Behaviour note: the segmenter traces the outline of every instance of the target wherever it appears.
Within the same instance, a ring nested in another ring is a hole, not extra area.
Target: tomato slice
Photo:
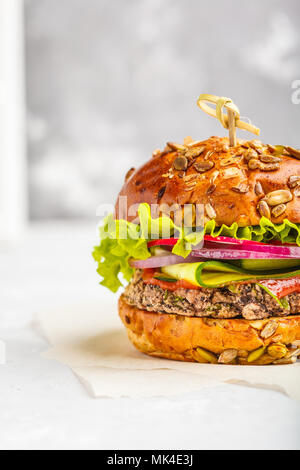
[[[198,290],[203,289],[199,286],[197,286],[187,281],[183,280],[179,280],[175,282],[171,282],[165,281],[158,279],[153,276],[160,275],[162,274],[155,269],[156,268],[148,268],[143,270],[143,274],[142,275],[143,281],[147,284],[157,285],[158,286],[165,290],[174,291],[180,288]]]
[[[292,293],[296,292],[300,292],[300,276],[292,278],[282,279],[258,280],[259,284],[263,285],[273,293],[276,297],[280,299]]]
[[[148,247],[159,246],[173,246],[177,243],[178,239],[176,238],[170,238],[166,239],[160,239],[152,240],[148,242]]]

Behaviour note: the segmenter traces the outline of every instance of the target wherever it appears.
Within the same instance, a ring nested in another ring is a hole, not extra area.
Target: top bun
[[[265,145],[256,140],[249,141],[238,140],[236,147],[230,148],[228,138],[212,137],[204,141],[197,141],[187,138],[184,145],[168,143],[164,151],[154,151],[152,159],[137,170],[132,169],[127,173],[125,182],[119,196],[127,196],[127,209],[134,204],[146,203],[155,205],[190,204],[204,204],[206,219],[214,218],[217,226],[230,225],[235,221],[240,226],[258,225],[262,215],[266,216],[274,223],[281,223],[285,218],[294,223],[300,223],[300,152],[289,147]],[[137,216],[133,213],[126,216],[130,222]],[[116,208],[117,215],[120,206],[118,197]],[[157,216],[152,209],[152,217]],[[279,193],[269,194],[280,189]]]

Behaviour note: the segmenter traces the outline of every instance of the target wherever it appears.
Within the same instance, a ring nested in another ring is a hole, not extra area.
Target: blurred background
[[[11,62],[2,83],[2,93],[9,86],[9,95],[1,106],[2,130],[15,141],[24,142],[24,154],[16,164],[18,175],[11,175],[11,184],[16,183],[16,216],[27,220],[70,219],[94,219],[97,204],[114,200],[128,168],[144,163],[154,148],[162,148],[167,140],[180,141],[188,134],[200,139],[225,132],[217,122],[200,112],[194,102],[201,92],[230,96],[239,105],[242,114],[248,117],[262,129],[261,139],[271,143],[287,143],[299,147],[299,127],[300,107],[292,104],[292,81],[300,77],[300,4],[298,0],[266,0],[258,2],[212,0],[208,2],[196,0],[126,0],[24,0],[0,0],[7,9],[0,22],[10,22],[0,42],[0,63]],[[1,151],[0,159],[5,171],[1,176],[5,184],[10,169],[6,159],[11,159],[10,152]],[[12,113],[11,107],[15,107],[13,123],[6,122],[7,113]],[[23,153],[20,143],[13,153]],[[20,110],[24,95],[24,116]]]
[[[196,106],[197,95],[204,92],[232,97],[244,115],[262,129],[261,137],[265,142],[286,144],[299,147],[300,106],[292,103],[292,82],[300,78],[300,4],[298,0],[268,0],[251,2],[231,0],[190,1],[169,0],[0,0],[0,248],[1,252],[0,275],[5,282],[11,269],[13,278],[18,274],[22,290],[26,281],[32,290],[34,282],[28,280],[34,270],[42,283],[41,269],[54,279],[60,265],[66,283],[72,271],[76,273],[82,269],[78,261],[78,237],[86,241],[82,245],[82,259],[90,259],[90,253],[96,231],[96,209],[99,204],[113,202],[122,184],[126,171],[145,162],[155,148],[163,148],[167,140],[181,142],[186,135],[199,139],[226,132],[217,121],[202,113]],[[240,137],[253,138],[248,133],[239,132]],[[52,274],[45,267],[53,262]],[[69,281],[70,292],[74,291],[74,282]],[[95,265],[89,265],[86,272],[94,271]],[[4,258],[9,251],[16,258]],[[20,297],[13,287],[14,299]]]
[[[29,214],[31,219],[94,217],[97,203],[114,200],[127,170],[149,158],[153,149],[162,147],[167,140],[181,141],[186,134],[201,139],[224,131],[217,122],[200,112],[194,104],[199,93],[205,92],[232,97],[242,112],[262,129],[262,137],[265,141],[300,145],[298,136],[300,109],[291,103],[291,82],[300,76],[300,5],[298,0],[251,2],[242,1],[156,0],[26,0],[25,5],[25,56],[26,72]]]

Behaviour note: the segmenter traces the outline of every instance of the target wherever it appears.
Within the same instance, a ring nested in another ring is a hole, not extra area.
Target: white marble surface
[[[91,399],[67,367],[41,357],[40,353],[47,349],[47,343],[30,327],[34,313],[43,309],[88,300],[111,305],[111,311],[115,308],[115,298],[97,285],[94,265],[89,254],[96,239],[93,225],[49,224],[31,226],[21,245],[0,250],[0,339],[6,342],[7,360],[6,365],[0,365],[0,449],[99,449],[103,448],[134,449],[150,448],[155,449],[201,449],[232,448],[300,449],[300,404],[277,392],[230,385],[208,388],[201,391],[168,398],[134,399]]]

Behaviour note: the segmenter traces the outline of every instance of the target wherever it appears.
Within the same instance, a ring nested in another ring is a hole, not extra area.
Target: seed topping
[[[186,157],[184,156],[177,156],[174,161],[173,165],[174,169],[180,171],[184,171],[187,169],[188,165],[188,161]]]
[[[214,209],[210,203],[206,203],[208,204],[205,204],[205,210],[206,214],[210,219],[214,219],[216,217],[216,213]]]
[[[195,158],[201,155],[205,149],[205,147],[201,146],[203,147],[195,147],[189,148],[189,149],[185,151],[185,156],[188,158]]]
[[[295,157],[295,158],[300,160],[300,150],[296,149],[292,147],[285,147],[285,148],[291,156]]]
[[[248,161],[248,167],[249,169],[254,170],[260,168],[260,162],[256,159],[253,158]]]
[[[264,194],[264,192],[262,186],[260,182],[256,182],[254,189],[256,195],[259,196],[265,195]]]
[[[264,155],[264,154],[260,156],[260,160],[265,163],[279,163],[283,160],[279,157],[277,157],[269,155]]]
[[[194,164],[194,168],[195,168],[197,172],[203,173],[206,172],[214,167],[214,162],[210,161],[202,161],[204,162],[199,162]]]
[[[176,151],[183,151],[187,148],[183,145],[172,142],[167,142],[167,147],[168,145],[169,149]]]
[[[258,211],[262,217],[265,217],[269,219],[271,218],[271,215],[269,207],[266,201],[265,200],[261,200],[258,204],[257,207]]]
[[[220,172],[216,170],[216,171],[213,172],[211,176],[210,181],[211,183],[215,183],[216,180],[220,173]]]
[[[270,320],[265,326],[261,332],[260,335],[262,338],[266,339],[272,336],[276,331],[278,327],[278,323],[274,320]]]
[[[244,183],[240,183],[238,186],[230,188],[234,191],[238,193],[244,194],[248,192],[250,188],[248,184]]]
[[[280,204],[274,207],[273,208],[271,212],[272,212],[272,214],[275,218],[281,216],[286,210],[286,204]]]
[[[290,176],[288,182],[289,189],[290,188],[294,188],[298,186],[300,186],[300,176],[296,175],[294,176]]]
[[[195,351],[195,357],[197,361],[197,357],[199,357],[207,362],[216,364],[218,361],[217,356],[211,352],[204,349],[200,347],[197,347]]]
[[[293,193],[295,197],[299,197],[300,195],[300,186],[299,186],[295,188],[293,192]]]
[[[279,163],[262,163],[259,165],[259,169],[263,171],[274,171],[279,169]]]
[[[235,349],[225,349],[220,355],[218,359],[218,362],[223,364],[230,363],[235,360],[239,352]]]
[[[162,153],[160,149],[155,149],[152,154],[152,156],[153,158],[158,156],[162,154],[160,153]]]
[[[188,149],[189,148],[197,147],[201,146],[202,142],[203,141],[193,141],[187,144]],[[205,148],[204,146],[200,147],[203,149],[202,152],[206,149]]]
[[[216,185],[215,184],[211,184],[208,188],[206,193],[208,194],[206,195],[211,195],[215,190],[216,189]]]
[[[130,168],[127,172],[125,176],[125,182],[129,181],[128,180],[131,176],[135,170],[135,168],[131,167],[133,168]]]
[[[228,179],[240,176],[241,174],[240,170],[236,167],[229,167],[231,168],[226,168],[223,172],[223,177],[224,179]]]
[[[256,151],[253,149],[247,149],[247,150],[244,154],[244,159],[248,162],[252,159],[258,159],[258,155]]]
[[[265,199],[269,206],[275,206],[281,204],[286,203],[292,200],[293,196],[290,190],[278,190],[268,193],[265,197]]]
[[[268,347],[267,351],[270,356],[276,359],[280,359],[284,357],[287,353],[288,352],[286,347],[282,344],[278,343],[274,344],[272,344]]]
[[[162,186],[158,192],[158,194],[157,199],[160,200],[163,196],[166,190],[166,186],[163,186],[163,188]]]
[[[247,359],[248,362],[250,363],[255,361],[259,359],[264,353],[266,348],[263,346],[251,352],[250,353]]]

